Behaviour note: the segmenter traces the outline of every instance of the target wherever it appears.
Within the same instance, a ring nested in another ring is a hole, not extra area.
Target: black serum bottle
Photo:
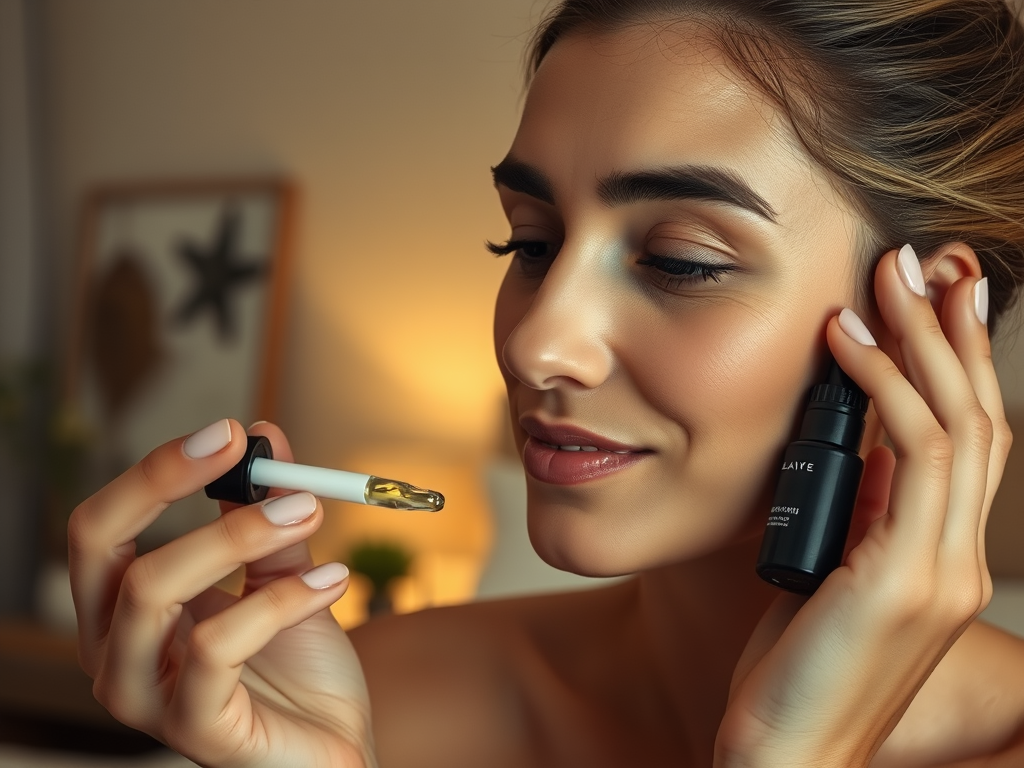
[[[832,359],[826,381],[813,387],[797,440],[786,448],[756,567],[757,574],[770,583],[795,593],[812,594],[822,582],[841,562],[863,469],[863,461],[858,454],[863,435],[869,398]]]

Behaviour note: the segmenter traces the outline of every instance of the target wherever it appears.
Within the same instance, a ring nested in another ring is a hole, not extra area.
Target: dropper
[[[264,436],[248,436],[246,454],[235,466],[204,488],[208,497],[240,504],[252,504],[265,499],[270,487],[299,491],[307,491],[321,497],[400,510],[416,510],[436,512],[443,508],[445,501],[443,495],[435,491],[423,489],[404,482],[363,474],[273,460],[270,441]]]

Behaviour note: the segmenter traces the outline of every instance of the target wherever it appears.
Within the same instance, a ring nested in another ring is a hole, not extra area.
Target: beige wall
[[[491,442],[502,390],[490,348],[491,305],[504,265],[483,252],[482,241],[508,235],[487,171],[506,151],[518,122],[520,51],[537,4],[533,0],[361,2],[349,0],[88,0],[46,0],[43,19],[48,162],[60,252],[71,257],[78,203],[87,187],[100,181],[280,173],[294,178],[301,190],[299,240],[283,375],[283,422],[304,460],[331,463],[367,438],[449,443],[471,451]],[[67,296],[69,269],[59,289]]]

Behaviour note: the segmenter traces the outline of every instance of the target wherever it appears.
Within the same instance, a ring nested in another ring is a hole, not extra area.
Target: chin
[[[599,536],[583,537],[576,535],[559,535],[551,531],[551,525],[545,523],[537,526],[529,525],[529,535],[533,547],[542,560],[552,567],[586,577],[612,577],[632,574],[643,569],[634,567],[634,559],[626,556],[624,552],[614,550],[601,541]]]
[[[545,562],[558,569],[590,577],[610,577],[628,575],[655,568],[696,559],[727,546],[743,534],[744,525],[732,526],[719,525],[698,530],[686,525],[686,515],[677,510],[672,516],[675,523],[667,528],[653,524],[652,519],[621,515],[621,510],[610,519],[599,512],[566,503],[540,499],[531,492],[528,496],[528,510],[527,517],[529,536],[534,549]]]

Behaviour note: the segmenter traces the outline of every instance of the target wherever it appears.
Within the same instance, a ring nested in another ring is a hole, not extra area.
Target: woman
[[[547,562],[581,574],[638,574],[610,588],[433,610],[369,623],[345,637],[326,609],[348,586],[343,565],[313,566],[304,542],[323,520],[317,500],[300,492],[224,513],[220,520],[136,559],[132,540],[172,501],[198,489],[237,462],[244,445],[242,426],[226,420],[164,445],[76,509],[68,530],[81,659],[99,699],[115,716],[207,766],[694,766],[1018,766],[1024,763],[1024,642],[975,620],[992,595],[982,534],[1011,440],[990,356],[989,335],[1024,275],[1024,32],[999,0],[757,1],[569,0],[554,11],[534,38],[529,97],[510,153],[493,170],[512,236],[490,250],[514,255],[496,307],[495,344],[528,477],[530,538]],[[866,465],[845,561],[809,599],[778,591],[757,579],[753,569],[781,452],[795,436],[808,389],[822,374],[828,351],[872,399],[863,451]],[[242,562],[250,563],[241,600],[210,587]],[[290,457],[286,439],[274,425],[255,424],[281,457]]]

